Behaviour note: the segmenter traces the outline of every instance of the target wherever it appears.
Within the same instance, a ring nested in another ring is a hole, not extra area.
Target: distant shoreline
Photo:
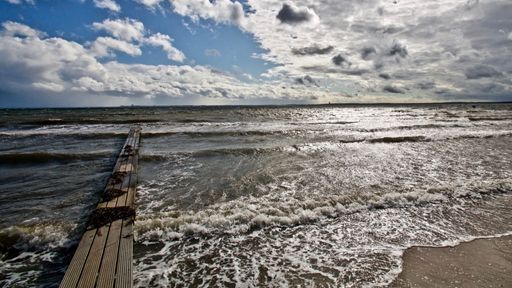
[[[217,108],[221,109],[240,108],[265,108],[302,107],[365,107],[372,106],[383,107],[387,106],[391,107],[396,106],[416,106],[423,105],[427,106],[452,105],[480,105],[503,104],[512,104],[512,101],[482,102],[465,102],[460,102],[392,102],[360,103],[355,102],[353,103],[323,103],[301,104],[250,104],[236,105],[232,104],[226,105],[132,105],[110,106],[86,106],[52,107],[51,106],[45,107],[0,107],[0,110],[27,110],[31,109],[35,110],[46,109],[119,109],[133,108],[135,109],[146,108]]]

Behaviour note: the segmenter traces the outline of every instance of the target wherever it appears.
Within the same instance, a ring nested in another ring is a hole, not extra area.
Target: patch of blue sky
[[[32,4],[13,5],[5,1],[0,1],[0,22],[11,21],[19,22],[46,33],[50,37],[59,37],[85,45],[95,40],[99,36],[107,36],[105,32],[92,30],[91,25],[95,22],[101,22],[106,19],[131,18],[142,22],[147,30],[151,33],[160,33],[168,35],[174,39],[173,46],[182,51],[188,57],[182,64],[168,59],[166,53],[160,49],[146,45],[141,47],[142,55],[138,56],[132,56],[116,51],[116,60],[122,63],[133,64],[166,65],[201,65],[224,71],[238,76],[248,74],[257,79],[263,72],[276,65],[251,56],[261,54],[265,52],[251,34],[243,31],[233,25],[216,23],[210,20],[201,19],[195,22],[189,18],[173,13],[170,4],[166,2],[162,2],[161,8],[151,10],[131,0],[117,1],[121,6],[121,11],[117,13],[108,10],[95,7],[93,1],[50,1],[40,0]],[[101,62],[111,61],[113,58],[102,58]],[[220,53],[204,53],[208,50],[215,50]],[[244,4],[244,8],[250,14],[248,6]]]

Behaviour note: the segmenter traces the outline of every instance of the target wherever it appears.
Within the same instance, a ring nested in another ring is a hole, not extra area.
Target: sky
[[[208,105],[338,103],[480,101],[512,101],[512,1],[506,0],[250,0],[241,1],[219,0],[0,0],[0,107],[49,107],[143,105]]]

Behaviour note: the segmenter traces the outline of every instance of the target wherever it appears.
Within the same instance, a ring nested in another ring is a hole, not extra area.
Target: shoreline
[[[512,287],[512,235],[508,234],[494,237],[479,238],[453,246],[441,247],[434,247],[416,246],[406,249],[402,257],[402,271],[388,287]]]

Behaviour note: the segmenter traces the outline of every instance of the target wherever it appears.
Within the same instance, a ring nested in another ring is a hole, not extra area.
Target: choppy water
[[[95,204],[130,126],[137,124],[143,128],[137,207],[134,278],[136,286],[237,286],[246,287],[293,286],[362,287],[385,286],[399,273],[403,250],[413,245],[446,246],[475,238],[512,233],[512,104],[453,105],[266,107],[141,108],[42,110],[0,110],[0,286],[16,287],[35,286],[57,286],[74,251],[88,213]]]

